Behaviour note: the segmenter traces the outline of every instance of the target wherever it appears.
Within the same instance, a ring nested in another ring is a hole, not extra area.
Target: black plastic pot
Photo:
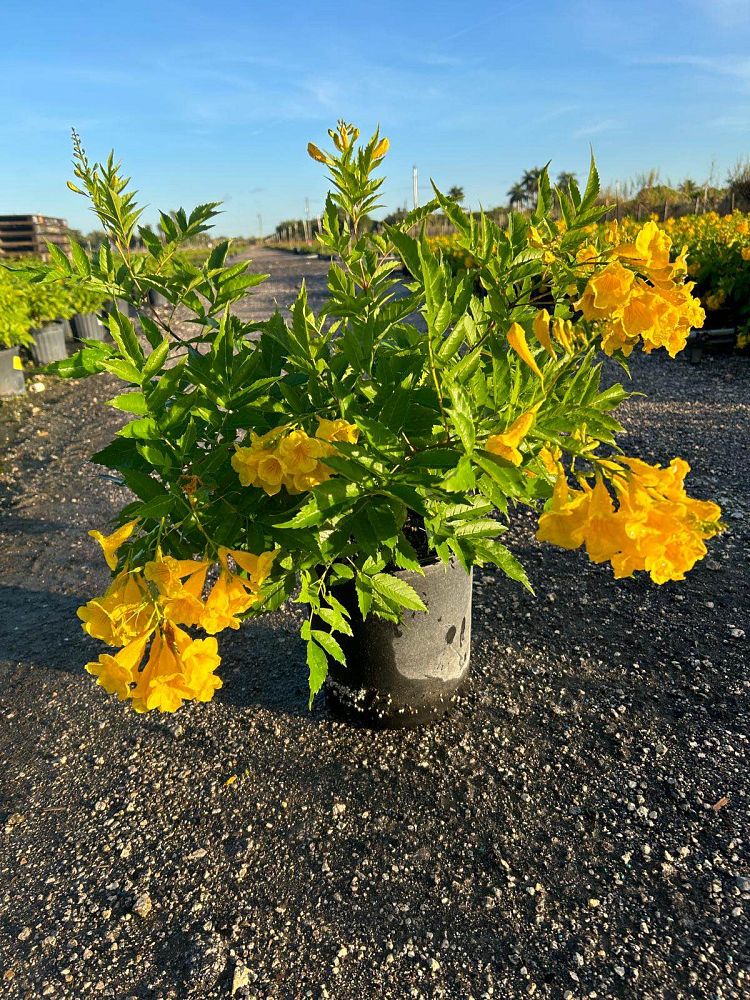
[[[152,308],[160,307],[164,307],[169,304],[168,299],[162,294],[152,289],[149,289],[148,294],[148,299],[149,303]]]
[[[64,327],[61,321],[48,323],[39,329],[33,332],[33,341],[31,345],[31,353],[36,364],[43,365],[65,359],[67,355]]]
[[[91,340],[104,341],[108,339],[109,335],[108,330],[101,322],[98,315],[93,313],[75,315],[72,319],[75,335],[78,340]]]
[[[6,396],[21,395],[25,393],[25,382],[20,360],[18,346],[6,349],[0,349],[0,396]]]
[[[445,714],[469,672],[471,637],[472,577],[457,564],[430,563],[424,567],[424,577],[412,571],[400,571],[394,575],[410,583],[427,605],[428,612],[406,612],[402,623],[397,625],[372,615],[363,621],[359,612],[354,588],[349,585],[336,589],[336,594],[350,613],[353,636],[340,638],[348,665],[332,663],[326,683],[328,699],[334,710],[347,719],[377,728],[415,727],[435,721]]]
[[[118,297],[114,302],[119,312],[127,317],[131,317],[134,313],[134,309],[129,302]],[[113,312],[113,303],[111,300],[106,302],[104,307],[106,312]]]

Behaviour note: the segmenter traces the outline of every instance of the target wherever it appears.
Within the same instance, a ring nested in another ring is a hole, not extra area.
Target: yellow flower
[[[750,260],[750,246],[746,246],[741,249],[741,256],[743,260],[748,261]]]
[[[287,491],[291,494],[297,494],[311,490],[316,486],[330,479],[332,472],[330,468],[320,461],[314,469],[306,473],[299,473],[292,477],[286,477],[285,484]]]
[[[247,584],[254,593],[258,593],[263,584],[270,574],[275,558],[279,554],[279,550],[268,551],[257,555],[249,552],[221,547],[219,551],[220,560],[223,566],[228,569],[227,556],[231,557],[238,566],[248,574],[249,579]]]
[[[279,493],[287,471],[276,450],[261,448],[254,448],[238,447],[232,457],[231,462],[233,468],[237,473],[243,486],[255,486],[263,488],[270,497]]]
[[[568,353],[574,353],[577,337],[576,332],[573,324],[571,320],[555,317],[552,321],[552,336],[563,348]]]
[[[530,226],[528,232],[528,240],[530,245],[536,248],[540,248],[544,245],[542,237],[538,230],[535,226]]]
[[[604,319],[621,308],[628,302],[635,275],[631,271],[618,262],[614,262],[590,278],[587,284],[582,297],[575,305],[582,311],[587,320]]]
[[[178,560],[170,556],[165,556],[146,564],[143,576],[157,587],[160,596],[159,603],[164,617],[175,624],[192,625],[197,623],[203,611],[202,593],[210,563],[206,561]]]
[[[218,643],[214,637],[194,640],[186,633],[179,629],[175,629],[174,636],[175,645],[178,650],[184,686],[190,693],[192,699],[202,702],[207,702],[211,700],[215,691],[222,686],[222,680],[214,673],[222,661],[218,653]]]
[[[555,484],[553,496],[539,522],[538,539],[570,548],[585,544],[588,555],[595,562],[610,562],[616,577],[630,576],[637,571],[647,571],[656,584],[681,579],[707,551],[705,541],[721,531],[720,508],[712,502],[692,499],[684,491],[684,479],[689,467],[682,459],[674,459],[667,468],[651,466],[637,459],[623,457],[616,463],[606,463],[613,473],[613,483],[618,503],[616,510],[611,495],[599,477],[593,490],[584,483],[581,491],[570,490],[562,474]]]
[[[318,427],[316,433],[316,438],[329,442],[357,443],[359,436],[359,429],[356,425],[349,423],[343,419],[330,420],[323,418],[318,418]]]
[[[117,567],[117,552],[122,544],[132,535],[134,529],[137,524],[137,520],[133,520],[125,524],[109,535],[105,535],[101,532],[97,530],[89,531],[89,535],[95,539],[100,545],[103,551],[106,562],[109,568],[114,571]]]
[[[546,309],[536,311],[532,326],[535,337],[552,357],[556,357],[556,353],[550,338],[550,315]]]
[[[583,543],[588,519],[591,494],[590,488],[584,483],[582,491],[573,490],[569,487],[565,475],[561,473],[557,477],[552,498],[545,511],[540,517],[536,537],[538,541],[548,542],[567,549],[576,549]]]
[[[311,473],[316,466],[325,449],[319,440],[309,437],[304,430],[294,430],[281,440],[277,447],[276,456],[284,470],[282,476],[293,476]]]
[[[229,571],[226,566],[222,566],[219,576],[204,604],[198,623],[207,633],[214,634],[227,628],[239,629],[241,621],[239,617],[260,600],[259,595],[251,590],[247,581]]]
[[[381,159],[386,155],[389,149],[389,140],[385,137],[380,140],[373,150],[373,159]]]
[[[587,245],[580,248],[576,254],[576,262],[583,266],[592,266],[598,262],[600,255],[596,248],[592,246]]]
[[[134,638],[150,633],[156,626],[156,607],[144,581],[138,573],[122,572],[112,580],[104,595],[93,599],[77,610],[78,617],[83,621],[84,632],[113,646],[124,646]]]
[[[101,654],[97,661],[86,664],[84,669],[97,678],[97,684],[110,694],[116,694],[119,700],[123,701],[131,696],[131,687],[135,679],[135,673],[143,657],[148,636],[144,636],[134,640],[120,650],[116,655],[106,654]]]
[[[526,339],[526,335],[522,326],[515,321],[507,332],[507,340],[509,345],[530,368],[542,379],[542,373],[529,349]]]
[[[558,445],[544,445],[539,451],[538,456],[545,470],[551,477],[555,477],[559,475],[561,471],[561,466],[560,462],[562,453]]]
[[[518,448],[519,444],[525,439],[534,422],[538,405],[518,417],[505,432],[490,436],[486,444],[486,450],[506,460],[515,466],[521,465],[522,455]]]

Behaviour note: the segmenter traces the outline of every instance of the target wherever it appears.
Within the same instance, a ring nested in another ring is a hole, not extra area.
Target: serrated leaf
[[[75,268],[82,277],[91,277],[91,265],[88,256],[80,245],[75,240],[70,240],[71,255]]]
[[[143,367],[142,378],[144,384],[161,370],[169,353],[170,345],[169,341],[165,338],[160,345],[155,348],[147,358]]]
[[[413,587],[404,580],[386,573],[377,573],[372,578],[373,588],[388,601],[410,610],[427,611],[427,607]]]
[[[449,410],[449,418],[466,451],[472,453],[475,442],[475,429],[473,419],[472,409],[467,395],[463,388],[455,383],[448,385],[448,390],[451,400],[451,406]]]
[[[483,559],[494,563],[510,578],[522,584],[530,593],[534,593],[523,566],[504,545],[493,539],[483,539],[475,543],[475,552]]]
[[[307,653],[306,658],[309,671],[309,708],[311,708],[316,694],[320,691],[325,681],[328,671],[328,660],[325,651],[313,639],[307,640]]]
[[[108,405],[117,409],[140,416],[145,416],[148,412],[148,406],[144,395],[140,392],[123,393],[115,397],[108,401]]]
[[[331,633],[316,629],[311,629],[311,635],[323,648],[328,655],[344,666],[346,662],[344,653],[339,643]]]

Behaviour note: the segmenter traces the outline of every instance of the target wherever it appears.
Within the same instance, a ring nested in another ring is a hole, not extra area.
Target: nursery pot
[[[76,338],[79,340],[90,340],[105,341],[108,337],[108,331],[101,322],[97,314],[93,313],[75,315],[72,320]]]
[[[114,303],[110,300],[105,303],[105,310],[108,312],[113,312],[115,304],[120,313],[127,317],[131,317],[134,313],[134,309],[129,302],[121,298],[115,298]]]
[[[0,349],[0,396],[23,395],[25,391],[24,375],[21,366],[18,346],[6,349]]]
[[[64,325],[60,320],[52,323],[48,323],[33,333],[33,341],[31,345],[31,353],[36,364],[44,365],[67,358],[67,351],[65,341]]]
[[[149,289],[148,294],[148,299],[149,303],[152,308],[160,307],[164,307],[169,304],[168,299],[162,294],[153,289]]]
[[[424,576],[412,571],[400,571],[394,574],[411,585],[427,605],[428,612],[405,612],[403,622],[396,624],[371,615],[362,620],[353,585],[336,588],[336,594],[349,612],[353,637],[340,637],[346,660],[346,667],[332,661],[326,684],[328,699],[335,711],[350,720],[378,728],[416,727],[436,720],[444,715],[469,672],[471,637],[472,577],[456,561],[448,565],[435,561],[424,566]]]

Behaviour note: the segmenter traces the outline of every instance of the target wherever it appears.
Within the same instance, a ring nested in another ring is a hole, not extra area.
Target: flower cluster
[[[582,296],[575,304],[587,321],[603,321],[602,348],[609,356],[619,349],[627,357],[641,337],[645,353],[663,346],[673,358],[684,347],[691,328],[703,326],[705,314],[698,300],[692,294],[694,283],[684,281],[687,270],[685,251],[670,263],[671,237],[650,220],[642,228],[633,243],[620,243],[613,247],[614,260],[589,278]]]
[[[595,563],[610,562],[616,578],[631,576],[637,571],[647,571],[656,584],[684,579],[685,574],[707,553],[705,540],[721,532],[720,509],[715,503],[691,498],[685,493],[684,480],[691,467],[683,460],[675,457],[668,467],[653,466],[634,458],[621,457],[616,461],[600,463],[610,475],[615,497],[610,492],[599,474],[593,487],[584,481],[579,489],[570,488],[562,465],[558,465],[556,482],[553,495],[539,521],[537,539],[573,550],[584,544],[589,558]]]
[[[283,487],[289,494],[295,495],[309,490],[330,478],[332,471],[322,460],[335,451],[335,442],[357,443],[358,428],[342,419],[330,420],[319,418],[319,424],[314,438],[301,429],[289,430],[287,426],[277,428],[261,436],[251,433],[250,447],[238,446],[232,458],[232,466],[237,473],[243,486],[261,487],[270,497],[278,494]]]
[[[77,610],[86,633],[120,650],[114,654],[106,653],[86,665],[86,670],[96,677],[99,685],[122,700],[131,699],[134,710],[173,712],[186,700],[209,701],[222,682],[215,672],[220,663],[215,633],[227,628],[240,628],[240,616],[261,599],[260,591],[271,570],[276,551],[255,555],[237,550],[223,548],[219,550],[219,577],[203,600],[210,561],[179,559],[160,555],[140,569],[124,568],[115,575],[105,593]],[[108,536],[94,530],[90,533],[101,545],[110,569],[117,568],[117,551],[135,530],[136,522],[130,522]],[[183,627],[200,626],[211,638],[193,639]],[[234,572],[230,559],[240,572]]]

